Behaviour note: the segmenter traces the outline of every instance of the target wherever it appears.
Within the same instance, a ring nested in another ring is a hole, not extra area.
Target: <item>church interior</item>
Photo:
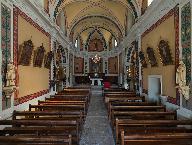
[[[55,145],[153,145],[192,145],[192,0],[186,0],[0,0],[0,74],[0,145],[46,145],[50,144]]]

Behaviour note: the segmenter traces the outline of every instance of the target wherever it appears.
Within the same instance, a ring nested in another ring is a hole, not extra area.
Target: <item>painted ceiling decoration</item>
[[[103,19],[103,17],[101,16],[93,16],[91,17],[91,16],[83,19],[79,22],[75,24],[70,32],[70,33],[74,33],[74,34],[73,39],[74,40],[75,40],[77,36],[81,34],[81,33],[89,28],[100,28],[104,29],[108,31],[118,39],[120,39],[125,35],[123,30],[119,28],[119,26],[115,23],[109,19],[107,18]],[[75,33],[73,32],[77,32]]]
[[[89,38],[89,34],[91,34],[94,30],[99,30],[102,34],[104,39],[107,45],[109,41],[112,36],[118,41],[118,43],[122,40],[124,36],[126,36],[128,31],[136,21],[137,20],[140,13],[139,10],[140,4],[144,0],[55,0],[54,5],[54,9],[52,9],[52,13],[53,18],[58,19],[60,18],[58,17],[60,13],[64,12],[66,21],[66,30],[71,42],[75,42],[75,41],[79,35],[82,39],[84,44],[86,44],[87,39]]]
[[[62,7],[64,2],[66,2],[66,4],[69,4],[71,2],[75,2],[80,0],[70,0],[72,1],[64,0],[58,0],[58,3],[57,1],[56,5],[53,16],[54,16],[55,20],[57,16],[62,8],[60,7]],[[135,20],[138,16],[138,13],[132,1],[134,0],[126,0],[127,2],[130,6],[134,14]],[[85,2],[88,0],[84,0]],[[138,3],[140,2],[135,2]],[[139,1],[141,0],[137,0]],[[120,3],[120,0],[119,1]]]

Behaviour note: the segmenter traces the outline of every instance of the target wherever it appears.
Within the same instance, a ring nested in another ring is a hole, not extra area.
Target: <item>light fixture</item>
[[[100,60],[101,59],[98,55],[97,53],[92,59],[92,60],[94,63],[98,63]]]

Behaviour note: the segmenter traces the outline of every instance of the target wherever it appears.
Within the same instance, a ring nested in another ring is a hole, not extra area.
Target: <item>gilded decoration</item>
[[[51,62],[53,57],[53,53],[51,51],[49,52],[45,55],[44,62],[44,67],[48,69],[52,68],[51,67]]]
[[[24,41],[24,43],[20,45],[19,50],[19,54],[18,58],[19,56],[18,63],[19,65],[28,66],[30,65],[31,61],[32,54],[33,52],[34,46],[31,39],[27,41]]]
[[[146,68],[147,66],[147,64],[146,59],[144,54],[141,50],[139,53],[140,62],[142,65],[142,67]]]

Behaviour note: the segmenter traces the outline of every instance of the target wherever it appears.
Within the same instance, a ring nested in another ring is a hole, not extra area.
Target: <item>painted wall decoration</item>
[[[135,59],[133,64],[134,70],[134,75],[135,83],[134,81],[135,89],[138,93],[139,91],[139,83],[140,85],[139,78],[139,50],[138,41],[135,41],[132,43],[134,47],[134,53],[131,55],[134,55],[134,59]]]
[[[62,59],[62,63],[66,63],[67,59],[66,61],[67,57],[67,53],[66,50],[68,50],[62,47],[61,49]]]
[[[37,69],[33,67],[32,63],[28,66],[18,65],[19,61],[19,56],[18,44],[22,44],[25,41],[31,39],[34,45],[32,46],[39,46],[43,43],[44,46],[46,50],[46,52],[49,52],[51,48],[51,38],[50,34],[31,18],[19,9],[18,7],[14,6],[13,11],[13,42],[13,56],[14,64],[16,67],[16,84],[19,88],[19,90],[15,93],[14,98],[14,104],[15,106],[43,95],[48,93],[49,91],[50,75],[50,70],[47,69],[43,67]]]
[[[167,13],[156,22],[153,24],[151,24],[151,27],[145,31],[142,35],[142,45],[141,50],[146,53],[146,48],[149,46],[153,48],[154,48],[155,54],[159,54],[157,48],[160,38],[162,38],[165,40],[169,41],[169,43],[172,55],[172,58],[174,58],[174,64],[172,65],[163,66],[160,60],[161,59],[157,59],[158,65],[157,67],[150,67],[141,69],[143,81],[142,84],[144,91],[144,92],[148,92],[148,76],[151,75],[162,75],[162,80],[163,84],[167,84],[162,86],[162,93],[164,96],[168,96],[168,102],[179,105],[179,101],[180,99],[177,93],[175,86],[175,70],[177,69],[179,62],[179,12],[179,8],[180,7],[176,6]]]
[[[11,60],[11,10],[9,8],[2,4],[1,7],[1,16],[2,14],[1,19],[1,41],[2,57],[2,66],[1,70],[2,80],[2,86],[5,86],[6,82],[6,75],[7,69],[7,65]]]
[[[188,85],[191,81],[191,10],[190,3],[186,4],[182,9],[181,16],[181,32],[182,30],[181,34],[182,48],[182,58],[184,63],[185,63],[187,71],[186,77],[187,83]]]
[[[44,58],[45,53],[45,49],[42,43],[42,46],[38,47],[34,52],[33,66],[36,67],[42,67],[42,65]]]
[[[103,35],[100,31],[101,30],[95,29],[89,34],[87,41],[86,40],[85,50],[92,51],[100,51],[105,50],[107,49],[107,45],[105,39]]]
[[[114,57],[112,57],[108,58],[108,73],[111,74],[118,74],[118,57],[116,56]]]
[[[154,48],[148,47],[147,50],[147,54],[148,60],[151,65],[151,67],[153,67],[158,66],[156,58],[155,53],[153,49]]]
[[[99,39],[95,38],[91,40],[90,40],[88,48],[89,53],[90,52],[94,51],[99,52],[103,51],[104,49],[103,42]]]
[[[7,65],[11,60],[11,10],[7,7],[5,5],[1,4],[1,42],[2,60],[1,70],[2,82],[2,87],[6,86],[6,79]],[[6,100],[5,92],[2,92],[2,110],[3,110],[10,107],[11,105],[11,101],[7,99]]]
[[[27,40],[29,41],[24,41],[24,43],[19,46],[19,51],[18,58],[19,56],[18,64],[21,65],[25,66],[29,66],[31,62],[31,59],[34,47],[32,40]]]
[[[128,50],[127,55],[127,62],[129,62],[131,57],[132,49],[132,48],[131,46]]]
[[[187,101],[183,98],[182,102],[183,107],[187,108],[188,109],[192,110],[192,88],[191,71],[191,66],[192,68],[191,61],[191,54],[192,56],[191,49],[191,20],[192,22],[191,13],[191,9],[190,2],[188,3],[182,7],[181,12],[181,36],[182,54],[182,59],[186,67],[186,84],[190,86],[190,97],[188,101]]]
[[[172,65],[173,64],[172,55],[171,57],[170,47],[168,43],[168,41],[162,40],[161,39],[158,45],[158,50],[160,55],[160,59],[163,65]]]
[[[84,72],[84,58],[78,57],[74,57],[74,73],[77,74],[83,74]]]

